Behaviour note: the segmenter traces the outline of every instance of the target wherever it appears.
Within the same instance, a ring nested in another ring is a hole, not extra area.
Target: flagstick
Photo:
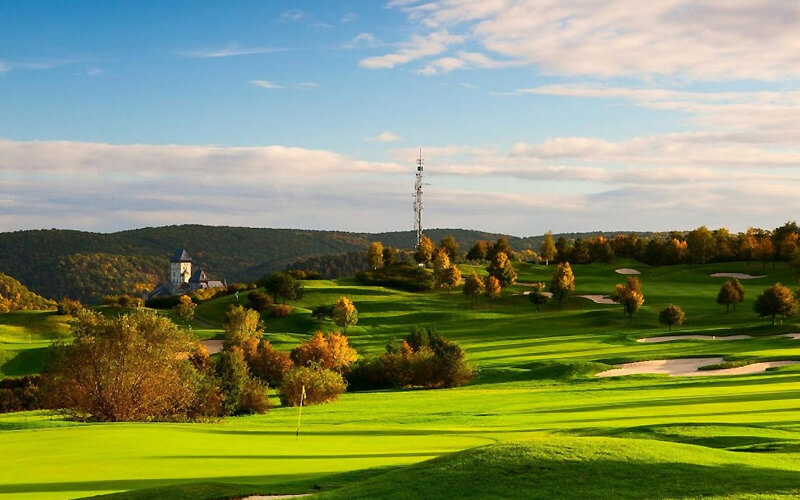
[[[296,432],[296,439],[299,439],[300,428],[301,422],[302,411],[304,400],[306,396],[304,385],[303,384],[302,389],[300,403],[299,407],[298,420]]]

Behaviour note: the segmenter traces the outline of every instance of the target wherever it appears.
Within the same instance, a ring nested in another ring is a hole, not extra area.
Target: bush
[[[314,308],[311,313],[312,317],[320,321],[327,319],[332,319],[334,307],[333,305],[319,305]]]
[[[385,387],[425,387],[430,388],[453,387],[465,384],[474,377],[476,371],[467,363],[465,352],[458,344],[442,337],[431,330],[421,329],[414,329],[401,345],[394,341],[388,345],[385,353],[376,358],[359,362],[352,372],[352,377],[348,376],[348,380],[358,389]]]
[[[271,312],[272,316],[278,318],[288,316],[292,311],[292,307],[288,305],[284,304],[276,304],[272,306]]]
[[[65,297],[57,304],[57,314],[62,315],[75,316],[78,312],[84,308],[80,301]]]
[[[42,400],[39,387],[41,380],[41,376],[36,375],[17,378],[9,378],[0,380],[0,413],[37,410],[42,408]]]
[[[434,289],[434,276],[432,271],[412,264],[404,263],[398,263],[383,268],[376,271],[368,271],[360,272],[355,275],[357,281],[363,284],[383,286],[412,291],[426,291]]]
[[[105,305],[126,308],[140,308],[144,306],[144,302],[143,299],[124,294],[122,295],[107,295],[103,297],[102,302]]]
[[[259,312],[262,312],[268,309],[272,304],[272,299],[266,294],[255,290],[248,292],[248,299],[250,300],[251,308]]]
[[[295,366],[288,352],[278,351],[266,340],[261,340],[257,345],[256,349],[245,349],[245,354],[249,368],[252,374],[267,382],[274,387],[279,386],[282,381],[285,374]]]
[[[296,406],[300,404],[301,397],[304,387],[306,395],[305,405],[323,404],[336,400],[346,389],[346,384],[341,374],[334,371],[318,367],[308,366],[300,366],[288,371],[279,389],[279,396],[283,406]]]
[[[323,279],[322,273],[312,270],[294,269],[287,272],[295,279],[298,280],[319,280]]]
[[[74,339],[71,344],[55,344],[51,349],[41,389],[49,407],[64,409],[75,418],[84,420],[119,421],[178,420],[186,418],[195,404],[197,382],[200,375],[188,360],[188,354],[195,344],[189,333],[180,329],[170,320],[149,311],[138,311],[113,318],[106,318],[95,312],[85,310],[80,312],[70,328]]]
[[[337,332],[330,332],[325,335],[318,331],[312,338],[293,349],[291,353],[291,359],[297,366],[307,366],[314,365],[341,373],[349,372],[349,366],[356,361],[357,351],[350,346],[346,336]]]
[[[204,288],[196,290],[194,293],[193,291],[192,297],[196,302],[201,303],[211,299],[218,295],[226,293],[228,291],[224,288]]]
[[[178,305],[180,300],[180,296],[169,296],[167,297],[158,297],[152,298],[146,301],[145,305],[149,308],[156,309],[171,309]]]
[[[263,413],[272,409],[272,403],[268,396],[268,385],[257,379],[249,378],[243,388],[240,396],[238,413],[245,414]]]
[[[231,305],[226,313],[225,336],[224,349],[229,349],[235,347],[241,347],[246,340],[250,338],[259,339],[263,336],[264,328],[260,315],[256,311],[239,306]]]

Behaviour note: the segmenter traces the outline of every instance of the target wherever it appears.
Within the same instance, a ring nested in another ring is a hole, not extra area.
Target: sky
[[[184,223],[380,232],[413,229],[412,195],[416,160],[420,147],[425,160],[424,226],[469,228],[526,236],[545,232],[690,229],[702,225],[739,231],[751,226],[771,228],[798,217],[800,197],[800,2],[787,0],[734,0],[699,2],[684,0],[610,0],[172,1],[0,1],[0,231],[56,227],[100,232]]]

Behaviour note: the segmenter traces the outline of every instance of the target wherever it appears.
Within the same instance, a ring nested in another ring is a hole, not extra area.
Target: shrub
[[[124,294],[122,295],[107,295],[103,297],[102,302],[105,305],[126,308],[140,308],[144,306],[144,302],[143,299]]]
[[[30,411],[42,408],[42,400],[39,387],[41,380],[41,376],[35,375],[18,378],[9,378],[0,380],[0,413],[23,411]]]
[[[355,275],[356,280],[363,284],[384,286],[411,291],[426,291],[434,289],[434,275],[432,271],[409,263],[397,263],[382,268],[376,271],[368,271],[360,272]]]
[[[248,365],[252,374],[264,380],[274,387],[280,385],[286,372],[292,369],[295,366],[288,352],[278,351],[266,340],[261,340],[258,344],[256,349],[250,352],[246,350],[245,353]]]
[[[188,415],[190,419],[208,418],[224,417],[224,407],[225,397],[219,385],[219,381],[216,377],[210,376],[200,378],[197,382],[195,402]]]
[[[271,312],[272,316],[278,318],[288,316],[292,311],[292,307],[288,305],[284,304],[276,304],[272,306]]]
[[[296,365],[301,366],[317,365],[324,369],[329,369],[341,373],[347,372],[351,364],[356,361],[357,351],[350,346],[346,336],[337,332],[330,332],[325,335],[318,331],[312,338],[293,349],[291,353],[291,359]]]
[[[288,273],[276,272],[258,281],[258,286],[264,286],[267,292],[273,296],[273,301],[277,302],[280,297],[285,301],[288,300],[298,300],[303,297],[304,289],[302,284]]]
[[[84,308],[80,301],[64,297],[57,305],[57,314],[62,315],[75,316],[78,312]]]
[[[312,317],[320,321],[324,320],[328,318],[332,318],[334,306],[332,305],[319,305],[314,308],[311,313]]]
[[[266,294],[255,290],[248,292],[248,299],[250,300],[251,308],[259,312],[262,312],[268,309],[272,304],[272,299]]]
[[[193,292],[192,297],[195,301],[201,303],[208,300],[227,291],[225,288],[203,288],[197,290]]]
[[[407,338],[400,344],[394,341],[387,345],[386,352],[378,357],[370,360],[363,360],[356,365],[348,378],[354,387],[361,389],[383,387],[421,387],[436,388],[463,385],[474,377],[476,371],[467,363],[465,352],[458,344],[442,337],[431,330],[415,328]]]
[[[179,300],[178,304],[174,308],[174,310],[179,317],[186,323],[194,318],[196,305],[188,295],[182,295]]]
[[[250,378],[246,382],[242,390],[240,397],[238,414],[246,414],[263,413],[272,409],[272,403],[268,396],[268,385],[258,379]]]
[[[312,270],[298,269],[294,269],[287,272],[295,279],[298,280],[318,280],[323,279],[322,273]]]
[[[337,399],[346,389],[346,384],[341,374],[324,368],[311,366],[300,366],[288,371],[279,389],[279,396],[283,406],[296,406],[300,404],[301,397],[304,387],[306,396],[304,404],[309,405],[328,403]]]
[[[56,344],[51,349],[42,386],[49,407],[64,409],[75,418],[105,421],[136,421],[184,419],[195,404],[197,380],[199,375],[188,360],[187,354],[195,343],[188,332],[177,328],[170,320],[149,311],[138,311],[113,318],[106,318],[95,312],[84,310],[79,313],[71,328],[74,339],[71,344]]]

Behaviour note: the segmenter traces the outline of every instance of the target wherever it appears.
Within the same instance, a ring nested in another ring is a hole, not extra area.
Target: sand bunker
[[[768,275],[752,275],[740,273],[732,273],[720,272],[718,273],[714,273],[709,276],[714,277],[723,277],[727,278],[748,279],[755,279],[764,278]]]
[[[643,338],[637,339],[637,342],[644,343],[657,343],[673,341],[688,340],[705,340],[718,341],[739,340],[753,338],[749,335],[735,335],[721,336],[699,335],[675,335],[673,336],[664,336]]]
[[[577,297],[585,298],[594,302],[598,304],[618,304],[612,300],[609,296],[605,295],[580,295]]]
[[[787,334],[782,334],[781,336],[790,338],[794,340],[800,340],[800,333],[789,333]]]
[[[622,268],[614,270],[616,273],[624,275],[637,275],[641,274],[640,271],[634,269],[628,268]]]
[[[288,499],[299,498],[309,496],[308,494],[289,494],[285,495],[257,495],[244,497],[239,500],[275,500]]]
[[[800,362],[796,361],[774,361],[754,363],[740,367],[714,370],[698,370],[702,367],[719,364],[725,360],[721,357],[713,358],[692,358],[646,361],[622,364],[616,368],[595,374],[599,377],[610,377],[643,374],[663,374],[675,377],[680,376],[704,376],[739,375],[760,373],[772,368],[796,364]]]
[[[218,353],[222,351],[223,344],[224,340],[205,340],[200,342],[204,345],[209,352],[209,354],[214,354]]]
[[[546,291],[542,292],[542,295],[552,298],[553,296],[552,292],[551,292]],[[527,295],[526,296],[532,293],[531,291],[525,291],[524,290],[523,295]]]

